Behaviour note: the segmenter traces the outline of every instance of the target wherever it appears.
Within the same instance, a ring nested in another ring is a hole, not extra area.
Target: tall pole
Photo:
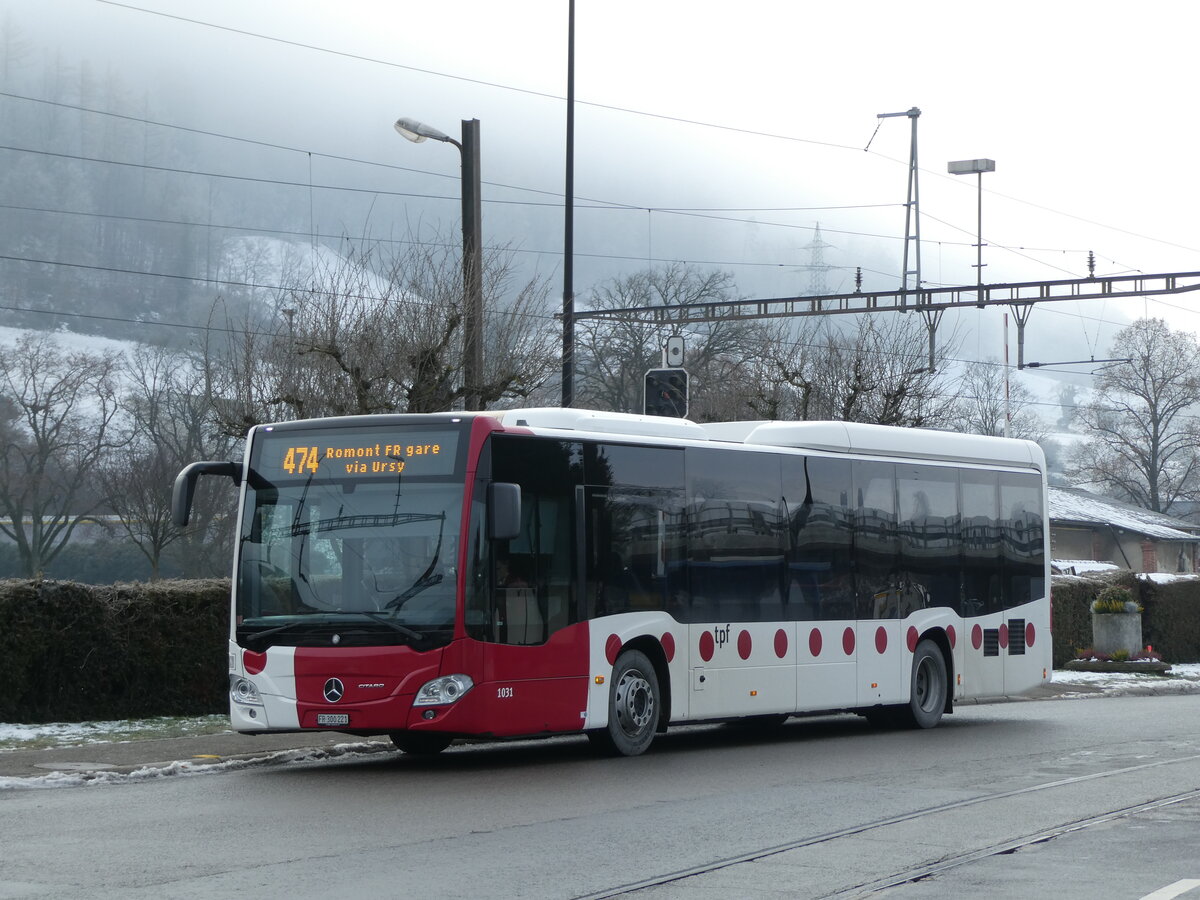
[[[482,247],[481,220],[480,122],[476,119],[462,121],[462,140],[460,148],[462,159],[462,201],[464,318],[464,409],[469,410],[482,409],[483,341]]]
[[[948,172],[955,175],[972,174],[977,174],[977,261],[975,265],[977,272],[977,308],[984,308],[985,302],[982,274],[982,249],[983,245],[982,234],[982,175],[986,172],[995,171],[995,161],[987,158],[979,158],[969,160],[951,161],[948,165]]]
[[[914,289],[919,291],[921,287],[920,230],[918,162],[918,120],[921,113],[920,109],[915,106],[904,112],[878,114],[876,118],[909,117],[911,124],[910,153],[907,188],[905,231],[905,240],[903,254],[903,270],[902,287],[905,292],[909,289],[909,275],[914,276]],[[910,265],[910,248],[914,261]],[[905,296],[903,303],[908,302]]]
[[[562,359],[562,407],[568,408],[573,405],[574,300],[573,291],[573,217],[574,141],[574,54],[575,0],[569,0],[568,19],[566,151],[565,180],[564,263]]]
[[[1003,437],[1010,437],[1011,414],[1010,395],[1010,376],[1008,330],[1008,313],[1004,313],[1004,408]]]
[[[979,288],[979,300],[982,301],[982,270],[983,266],[982,259],[982,178],[983,171],[978,171],[977,176],[977,284]]]

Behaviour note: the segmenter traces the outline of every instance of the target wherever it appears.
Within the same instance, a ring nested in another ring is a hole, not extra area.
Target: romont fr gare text
[[[373,447],[355,448],[342,448],[326,447],[324,458],[328,460],[346,460],[346,474],[362,474],[399,473],[404,470],[407,460],[414,457],[437,455],[441,452],[441,444],[377,444]]]

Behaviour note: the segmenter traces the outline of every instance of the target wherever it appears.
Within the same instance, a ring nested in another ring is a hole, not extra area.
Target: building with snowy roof
[[[1055,567],[1058,571],[1080,573],[1103,566],[1140,572],[1195,573],[1200,545],[1200,525],[1093,494],[1081,489],[1050,486],[1048,495],[1052,556]]]

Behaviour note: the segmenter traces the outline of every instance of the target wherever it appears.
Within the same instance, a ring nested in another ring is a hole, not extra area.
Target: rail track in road
[[[873,831],[967,808],[1104,779],[1128,775],[1168,766],[1200,761],[1199,753],[1075,776],[918,809],[908,813],[885,817],[838,830],[810,836],[719,859],[706,863],[575,897],[571,900],[602,900],[630,895],[650,888],[667,885],[796,850],[854,837]],[[847,887],[836,892],[821,895],[821,900],[861,897],[889,888],[918,881],[975,861],[1006,854],[1110,821],[1200,798],[1200,789],[1193,789],[1078,819],[990,845],[955,854],[880,878]]]

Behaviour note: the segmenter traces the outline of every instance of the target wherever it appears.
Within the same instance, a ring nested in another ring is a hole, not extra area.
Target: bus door
[[[587,625],[580,620],[575,583],[575,488],[569,475],[573,449],[565,442],[495,438],[493,458],[493,480],[521,485],[521,529],[514,539],[490,540],[477,522],[466,611],[468,635],[476,640],[471,652],[478,655],[479,689],[494,703],[497,721],[489,731],[504,735],[580,730],[587,707],[589,652]],[[483,493],[483,481],[476,492]]]
[[[788,609],[788,565],[785,536],[786,505],[781,494],[780,458],[730,450],[691,449],[687,450],[687,573],[689,601],[691,686],[689,716],[694,719],[740,716],[791,714],[797,707],[797,629]]]
[[[909,689],[909,674],[906,670],[900,618],[906,595],[900,569],[894,463],[862,462],[855,466],[853,473],[856,502],[855,517],[855,582],[857,598],[857,617],[856,638],[858,670],[857,705],[865,707],[907,701]]]
[[[1001,525],[999,511],[998,476],[995,472],[963,470],[961,474],[962,539],[963,549],[963,588],[962,611],[964,633],[960,640],[963,650],[962,666],[963,684],[955,695],[975,697],[998,696],[1004,694],[1004,660],[1001,654],[999,635],[1003,617],[1003,562]]]
[[[851,465],[849,460],[814,457],[786,457],[782,460],[788,555],[784,619],[796,622],[798,710],[838,709],[857,706],[857,644],[853,557],[854,508],[852,504]]]

